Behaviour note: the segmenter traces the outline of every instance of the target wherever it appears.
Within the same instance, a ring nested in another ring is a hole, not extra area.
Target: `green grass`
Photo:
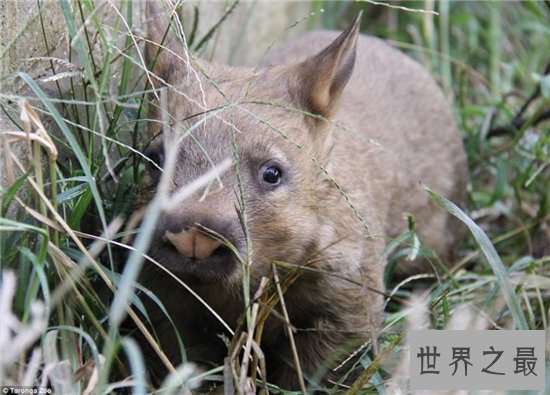
[[[58,393],[82,392],[88,387],[106,393],[127,386],[135,394],[151,392],[151,384],[143,373],[146,362],[137,344],[119,329],[127,314],[139,327],[147,318],[126,308],[134,299],[135,281],[155,223],[154,215],[147,216],[123,274],[117,244],[127,236],[122,219],[130,218],[145,162],[141,152],[148,143],[142,137],[147,118],[144,64],[136,45],[140,37],[128,35],[128,27],[138,26],[133,9],[138,3],[125,0],[108,25],[103,21],[100,2],[60,0],[60,20],[67,28],[66,58],[57,61],[58,52],[40,54],[59,74],[48,90],[23,67],[0,77],[4,87],[18,79],[26,88],[24,93],[0,92],[0,116],[14,125],[2,133],[1,160],[7,160],[7,181],[0,192],[1,327],[4,345],[0,384],[39,385],[46,377]],[[388,357],[394,350],[399,357],[410,313],[404,300],[412,297],[417,283],[424,285],[425,320],[435,329],[452,328],[454,315],[468,306],[484,314],[490,328],[547,329],[550,304],[550,167],[550,68],[550,9],[547,2],[436,2],[431,12],[416,12],[364,2],[337,2],[313,1],[311,18],[300,22],[314,28],[344,29],[359,9],[365,9],[361,30],[387,38],[391,43],[426,65],[446,92],[463,135],[470,173],[467,206],[462,210],[434,195],[439,204],[466,224],[470,231],[460,246],[460,258],[445,275],[435,281],[412,277],[397,285],[390,275],[387,282],[389,298],[379,342],[381,351],[378,357],[366,352],[358,363],[369,367],[355,384],[353,393],[386,393],[382,385],[394,379],[397,362]],[[183,383],[190,388],[203,378],[231,380],[233,375],[219,367],[203,373],[186,364],[176,368],[161,386],[168,393]],[[247,331],[261,331],[265,310],[256,302],[247,312],[247,324],[228,341],[234,351],[241,345],[253,356],[252,364],[263,370]],[[195,28],[200,15],[195,11],[185,28],[190,49],[199,54],[211,40],[216,40],[217,26],[226,23],[227,14],[240,12],[237,3],[202,37]],[[412,230],[387,247],[389,260],[417,253],[422,246]],[[430,2],[413,1],[399,4],[411,9],[424,9]],[[233,384],[241,388],[249,372],[244,367]],[[35,139],[28,145],[23,131],[34,133]],[[0,54],[4,58],[20,34]],[[335,393],[338,387],[321,389],[326,393]],[[277,303],[276,297],[262,302]],[[47,42],[48,51],[56,44]]]

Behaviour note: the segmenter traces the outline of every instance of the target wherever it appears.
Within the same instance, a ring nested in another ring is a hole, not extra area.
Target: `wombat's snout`
[[[208,207],[191,203],[190,205],[171,212],[166,212],[161,216],[156,233],[156,239],[153,243],[151,253],[162,264],[176,275],[197,281],[207,283],[220,280],[234,273],[238,262],[231,248],[239,249],[239,242],[242,238],[237,217],[234,218],[221,210],[216,210],[215,206],[211,201]]]
[[[193,228],[185,229],[178,233],[173,233],[169,231],[164,232],[166,240],[170,242],[183,257],[195,260],[205,260],[212,256],[219,247],[224,248],[222,242],[214,237],[194,227]]]

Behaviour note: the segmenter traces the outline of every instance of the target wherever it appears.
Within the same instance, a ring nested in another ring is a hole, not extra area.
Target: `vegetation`
[[[59,2],[68,36],[65,59],[52,52],[40,60],[50,65],[49,73],[39,81],[22,69],[0,77],[1,83],[24,82],[26,93],[0,92],[0,115],[14,127],[1,131],[1,160],[6,162],[6,183],[0,191],[0,325],[0,384],[39,385],[49,383],[60,393],[118,392],[145,393],[151,391],[151,384],[143,373],[145,362],[138,345],[121,331],[122,318],[128,314],[138,325],[144,318],[128,310],[131,283],[120,274],[122,255],[117,247],[127,242],[124,220],[129,219],[145,165],[143,131],[147,119],[145,74],[140,40],[133,11],[140,3],[123,0],[108,25],[102,19],[105,3],[91,0]],[[414,276],[398,284],[387,271],[388,296],[378,358],[366,352],[359,364],[370,367],[349,392],[354,393],[387,393],[384,384],[406,388],[399,361],[405,355],[401,341],[411,320],[410,300],[422,300],[426,308],[419,322],[438,329],[458,327],[462,312],[482,313],[487,328],[549,329],[550,289],[550,136],[549,132],[550,106],[550,8],[547,2],[532,1],[518,2],[391,2],[390,6],[369,2],[312,2],[312,15],[301,22],[311,28],[343,29],[360,9],[364,9],[363,32],[380,35],[430,68],[452,103],[465,143],[471,179],[467,206],[461,211],[435,196],[443,207],[466,222],[470,230],[460,247],[460,258],[445,275],[427,282],[426,276]],[[231,381],[231,374],[219,367],[200,373],[190,365],[182,365],[160,386],[168,392],[176,390],[173,383],[191,388],[204,378]],[[389,262],[418,253],[413,230],[388,245]],[[213,39],[225,16],[203,38],[197,35],[192,18],[185,27],[190,50],[200,52],[208,41]],[[235,380],[236,390],[245,391],[245,382]],[[425,291],[416,298],[413,289],[420,284]],[[320,392],[333,393],[342,388],[320,388]],[[241,346],[238,332],[230,347]],[[43,83],[46,78],[54,89],[44,90]],[[114,290],[123,295],[112,303]],[[240,12],[238,3],[227,12]],[[280,390],[270,386],[268,391],[276,393]],[[2,58],[10,47],[0,52]]]

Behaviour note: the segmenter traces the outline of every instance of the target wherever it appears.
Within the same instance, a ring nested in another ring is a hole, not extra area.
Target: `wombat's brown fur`
[[[228,157],[238,163],[252,256],[248,257],[245,234],[237,212],[239,190],[235,167],[221,176],[224,188],[217,184],[161,214],[149,255],[185,282],[234,329],[244,310],[241,266],[227,247],[204,232],[204,227],[218,233],[234,245],[245,260],[250,260],[250,290],[253,295],[263,275],[269,278],[274,260],[307,267],[284,295],[304,374],[314,375],[355,341],[367,341],[377,330],[381,316],[383,260],[379,259],[388,239],[406,230],[405,213],[414,213],[423,242],[446,258],[457,240],[449,216],[433,204],[418,184],[419,179],[445,197],[460,203],[465,189],[465,158],[460,138],[448,105],[434,81],[420,65],[378,39],[358,35],[359,17],[344,33],[322,32],[308,34],[289,44],[268,59],[267,66],[254,69],[230,67],[189,59],[174,39],[158,54],[167,26],[149,1],[149,43],[146,48],[146,61],[155,63],[150,78],[156,88],[165,87],[166,108],[150,105],[151,119],[163,120],[162,111],[168,112],[169,125],[151,121],[148,130],[152,140],[147,154],[162,166],[165,150],[175,144],[166,138],[169,130],[184,134],[191,127],[191,135],[179,140],[176,170],[170,179],[173,193],[194,180]],[[163,302],[183,340],[188,361],[221,363],[228,350],[218,335],[225,332],[221,324],[194,296],[158,268],[148,264],[139,279]],[[298,387],[285,327],[280,314],[269,318],[260,344],[267,361],[268,381],[287,387]],[[149,314],[164,350],[175,364],[181,360],[174,329],[161,310],[153,302]],[[151,168],[146,178],[139,201],[145,205],[154,195],[161,173]],[[204,111],[226,107],[215,114]]]

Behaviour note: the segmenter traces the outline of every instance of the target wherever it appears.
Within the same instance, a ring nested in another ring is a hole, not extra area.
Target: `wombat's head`
[[[153,2],[149,2],[149,42],[146,47],[146,60],[151,65],[150,81],[156,89],[156,95],[151,95],[149,134],[151,141],[145,153],[156,165],[149,166],[140,199],[143,205],[150,201],[161,184],[166,186],[168,194],[173,196],[225,160],[230,159],[232,164],[229,169],[186,199],[164,208],[154,235],[150,255],[175,274],[189,281],[203,283],[240,281],[241,267],[236,256],[253,261],[250,274],[256,279],[266,274],[273,259],[303,265],[331,242],[332,228],[326,221],[326,201],[336,193],[321,168],[330,162],[331,143],[326,120],[334,114],[341,94],[352,73],[359,19],[318,55],[297,64],[255,69],[238,69],[190,59],[180,44],[173,40],[160,46],[168,27],[158,16]],[[167,169],[168,152],[173,152],[174,164],[172,172]]]

